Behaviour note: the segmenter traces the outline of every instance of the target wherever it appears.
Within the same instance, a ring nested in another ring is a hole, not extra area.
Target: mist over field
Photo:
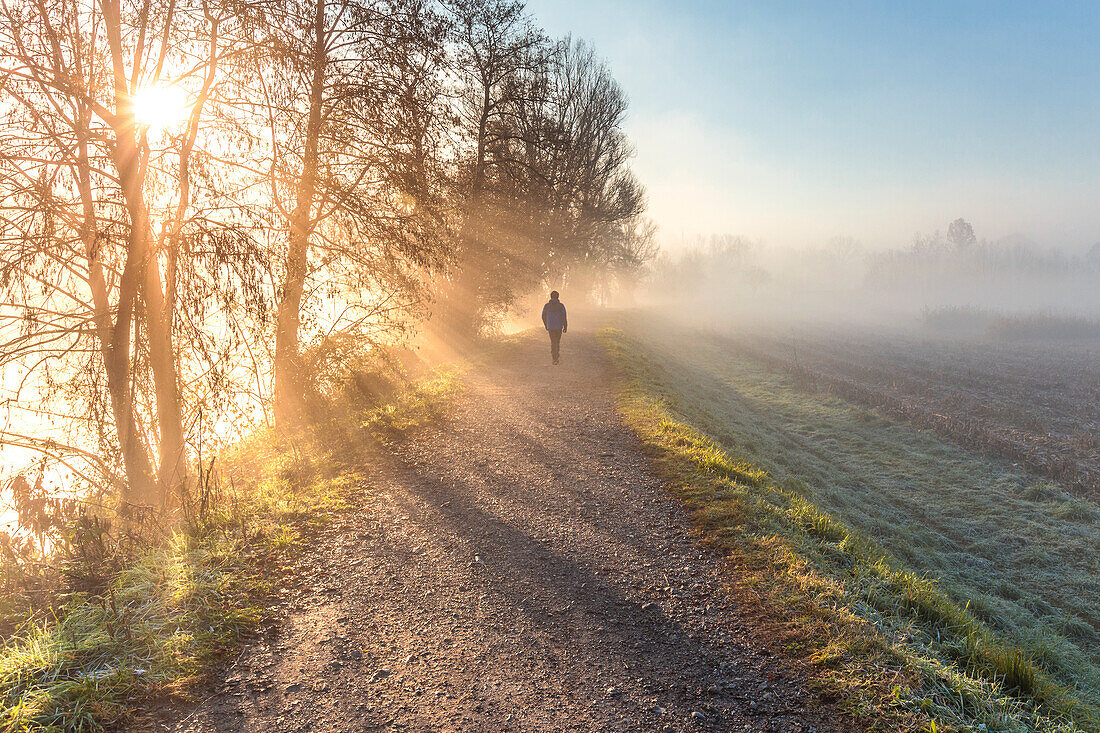
[[[1020,235],[996,240],[978,239],[969,224],[961,219],[930,235],[916,235],[908,245],[872,249],[849,237],[838,237],[821,246],[775,247],[732,234],[700,237],[663,251],[652,266],[650,276],[640,294],[640,301],[696,325],[719,329],[751,327],[873,327],[958,337],[1100,337],[1100,243],[1082,252],[1040,244]]]

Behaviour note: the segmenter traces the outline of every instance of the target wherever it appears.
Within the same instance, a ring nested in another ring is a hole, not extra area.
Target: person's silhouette
[[[546,303],[542,311],[542,321],[550,336],[552,361],[556,366],[559,362],[561,335],[567,331],[567,316],[566,309],[559,299],[558,291],[551,291],[550,296],[550,301]]]

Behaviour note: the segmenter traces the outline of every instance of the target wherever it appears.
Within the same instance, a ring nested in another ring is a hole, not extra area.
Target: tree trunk
[[[175,352],[172,343],[172,315],[166,302],[159,265],[153,244],[148,212],[144,201],[143,176],[138,149],[131,136],[124,133],[116,139],[116,159],[130,222],[130,240],[128,258],[137,264],[136,274],[142,297],[136,302],[143,307],[155,393],[160,445],[156,492],[144,498],[155,504],[162,503],[170,493],[181,488],[185,475],[185,451]]]
[[[299,350],[299,333],[301,310],[307,272],[318,161],[318,152],[327,59],[324,0],[316,0],[313,29],[314,42],[308,116],[302,166],[298,180],[295,205],[288,225],[288,246],[285,264],[285,277],[276,314],[275,387],[275,424],[283,426],[299,418],[303,407],[304,385]]]
[[[94,312],[93,317],[105,372],[113,419],[123,460],[126,482],[122,494],[123,501],[130,503],[144,503],[156,495],[151,463],[146,446],[136,426],[130,387],[129,345],[138,284],[134,257],[127,257],[119,284],[120,292],[116,320],[112,325],[105,278],[98,251],[99,247],[93,193],[91,187],[87,147],[87,111],[82,108],[78,147],[78,159],[76,175],[83,211],[81,233],[88,265],[88,284],[92,295]]]
[[[158,425],[160,434],[160,450],[157,480],[161,502],[181,492],[186,476],[186,450],[183,431],[182,410],[180,405],[176,356],[172,342],[172,313],[165,295],[159,265],[152,247],[147,247],[144,265],[144,285],[143,289],[149,354],[156,396]],[[151,244],[147,213],[144,212],[146,243]]]

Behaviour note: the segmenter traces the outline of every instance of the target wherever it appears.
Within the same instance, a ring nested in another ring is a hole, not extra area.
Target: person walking
[[[550,296],[550,301],[545,304],[542,313],[542,321],[550,336],[552,361],[555,365],[559,364],[560,342],[562,334],[567,331],[567,315],[565,306],[560,302],[558,291],[551,291]]]

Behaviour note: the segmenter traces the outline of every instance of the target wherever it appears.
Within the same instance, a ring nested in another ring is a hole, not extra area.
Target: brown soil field
[[[788,371],[805,384],[884,411],[923,428],[931,428],[964,445],[1012,461],[1085,497],[1100,499],[1100,341],[966,342],[845,332],[773,336],[743,336],[735,339],[740,347],[771,366]]]

